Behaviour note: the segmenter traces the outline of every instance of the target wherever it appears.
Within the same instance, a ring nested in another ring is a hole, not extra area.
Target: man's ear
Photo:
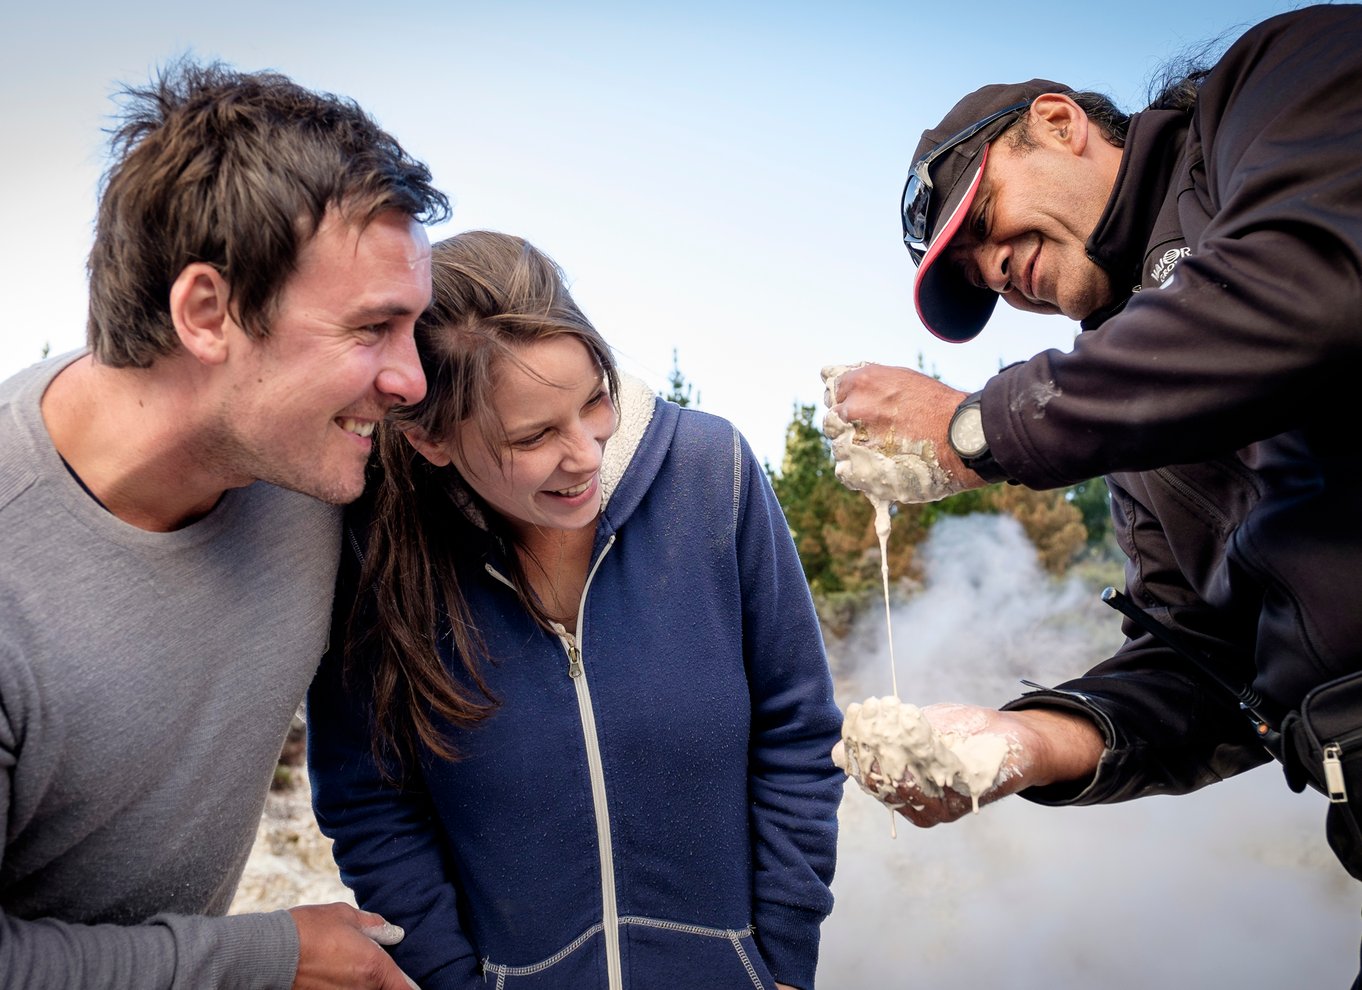
[[[445,467],[451,464],[452,460],[444,446],[431,440],[424,430],[414,426],[403,429],[403,434],[414,449],[436,467]]]
[[[1064,147],[1076,155],[1083,155],[1089,136],[1089,120],[1082,108],[1066,94],[1048,93],[1037,97],[1031,105],[1033,136],[1046,139]]]
[[[170,288],[170,315],[181,345],[203,364],[219,364],[226,359],[228,346],[228,330],[232,320],[229,308],[230,289],[226,281],[216,269],[206,263],[196,262],[184,267]]]

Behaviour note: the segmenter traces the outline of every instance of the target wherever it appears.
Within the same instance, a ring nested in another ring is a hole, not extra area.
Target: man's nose
[[[1000,295],[1005,294],[1012,288],[1011,275],[1012,251],[1007,245],[984,245],[976,252],[976,263],[982,279],[989,288]]]
[[[392,396],[398,405],[409,405],[419,402],[426,393],[427,386],[412,331],[392,337],[385,351],[384,364],[378,375],[376,386],[381,393]]]

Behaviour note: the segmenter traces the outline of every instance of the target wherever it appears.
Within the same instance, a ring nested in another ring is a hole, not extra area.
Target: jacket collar
[[[1112,193],[1105,210],[1086,245],[1088,257],[1109,273],[1115,292],[1115,302],[1082,321],[1083,330],[1093,329],[1122,309],[1141,285],[1143,254],[1160,220],[1163,207],[1184,153],[1190,117],[1186,111],[1150,110],[1131,115],[1125,146]]]
[[[643,500],[666,461],[683,411],[678,405],[660,398],[641,381],[620,375],[620,426],[607,444],[602,467],[603,508],[597,530],[597,543],[601,542],[619,530]]]

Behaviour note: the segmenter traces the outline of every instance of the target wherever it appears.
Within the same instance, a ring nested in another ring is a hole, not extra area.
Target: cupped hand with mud
[[[1007,737],[1012,742],[993,786],[978,797],[981,806],[1030,787],[1080,779],[1094,775],[1104,748],[1104,740],[1094,721],[1076,713],[1054,709],[1032,709],[1009,711],[951,703],[939,703],[922,708],[922,714],[938,733],[965,736],[988,733]],[[915,825],[925,828],[958,820],[973,810],[971,795],[952,788],[939,789],[939,793],[927,794],[910,775],[896,783],[899,813]]]
[[[402,929],[385,921],[381,916],[341,903],[296,906],[289,911],[298,930],[299,960],[292,990],[413,990],[417,985],[403,973],[381,947],[395,944],[403,938]]]

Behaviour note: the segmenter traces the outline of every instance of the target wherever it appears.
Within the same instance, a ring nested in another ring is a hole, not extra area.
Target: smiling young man
[[[129,98],[101,200],[90,262],[89,350],[38,364],[0,385],[0,559],[0,816],[7,824],[0,868],[0,988],[115,987],[380,987],[397,990],[409,984],[376,942],[394,937],[380,918],[343,905],[308,906],[267,914],[224,917],[249,852],[280,746],[326,644],[339,545],[339,505],[360,495],[374,426],[394,404],[418,401],[426,390],[412,331],[431,294],[430,249],[422,223],[448,211],[428,172],[350,101],[304,90],[285,78],[183,62]]]
[[[1362,583],[1362,459],[1351,436],[1351,399],[1362,350],[1362,7],[1325,5],[1282,15],[1249,30],[1211,69],[1178,75],[1149,109],[1127,117],[1103,97],[1044,80],[986,87],[965,97],[919,144],[902,202],[905,242],[918,269],[914,299],[924,326],[946,341],[967,342],[984,328],[999,298],[1019,309],[1080,319],[1083,330],[1071,352],[1048,351],[1002,371],[972,396],[906,369],[868,366],[846,372],[830,388],[829,426],[856,422],[862,443],[929,441],[949,478],[937,495],[1006,480],[1045,490],[1106,474],[1119,541],[1128,557],[1126,593],[1156,621],[1150,628],[1131,615],[1122,649],[1081,678],[993,710],[941,707],[933,715],[943,725],[966,719],[1017,739],[1007,778],[989,797],[1018,792],[1046,804],[1086,804],[1192,790],[1270,760],[1269,749],[1226,684],[1256,693],[1258,711],[1277,729],[1315,687],[1362,671],[1362,613],[1349,590]],[[908,783],[903,814],[922,826],[953,820],[970,807],[969,799],[926,797]],[[1362,878],[1362,839],[1339,800],[1330,810],[1329,840],[1350,872]],[[1300,736],[1289,732],[1284,753],[1292,786],[1326,782],[1322,762],[1292,756]],[[1188,648],[1171,647],[1163,630],[1172,630]]]

